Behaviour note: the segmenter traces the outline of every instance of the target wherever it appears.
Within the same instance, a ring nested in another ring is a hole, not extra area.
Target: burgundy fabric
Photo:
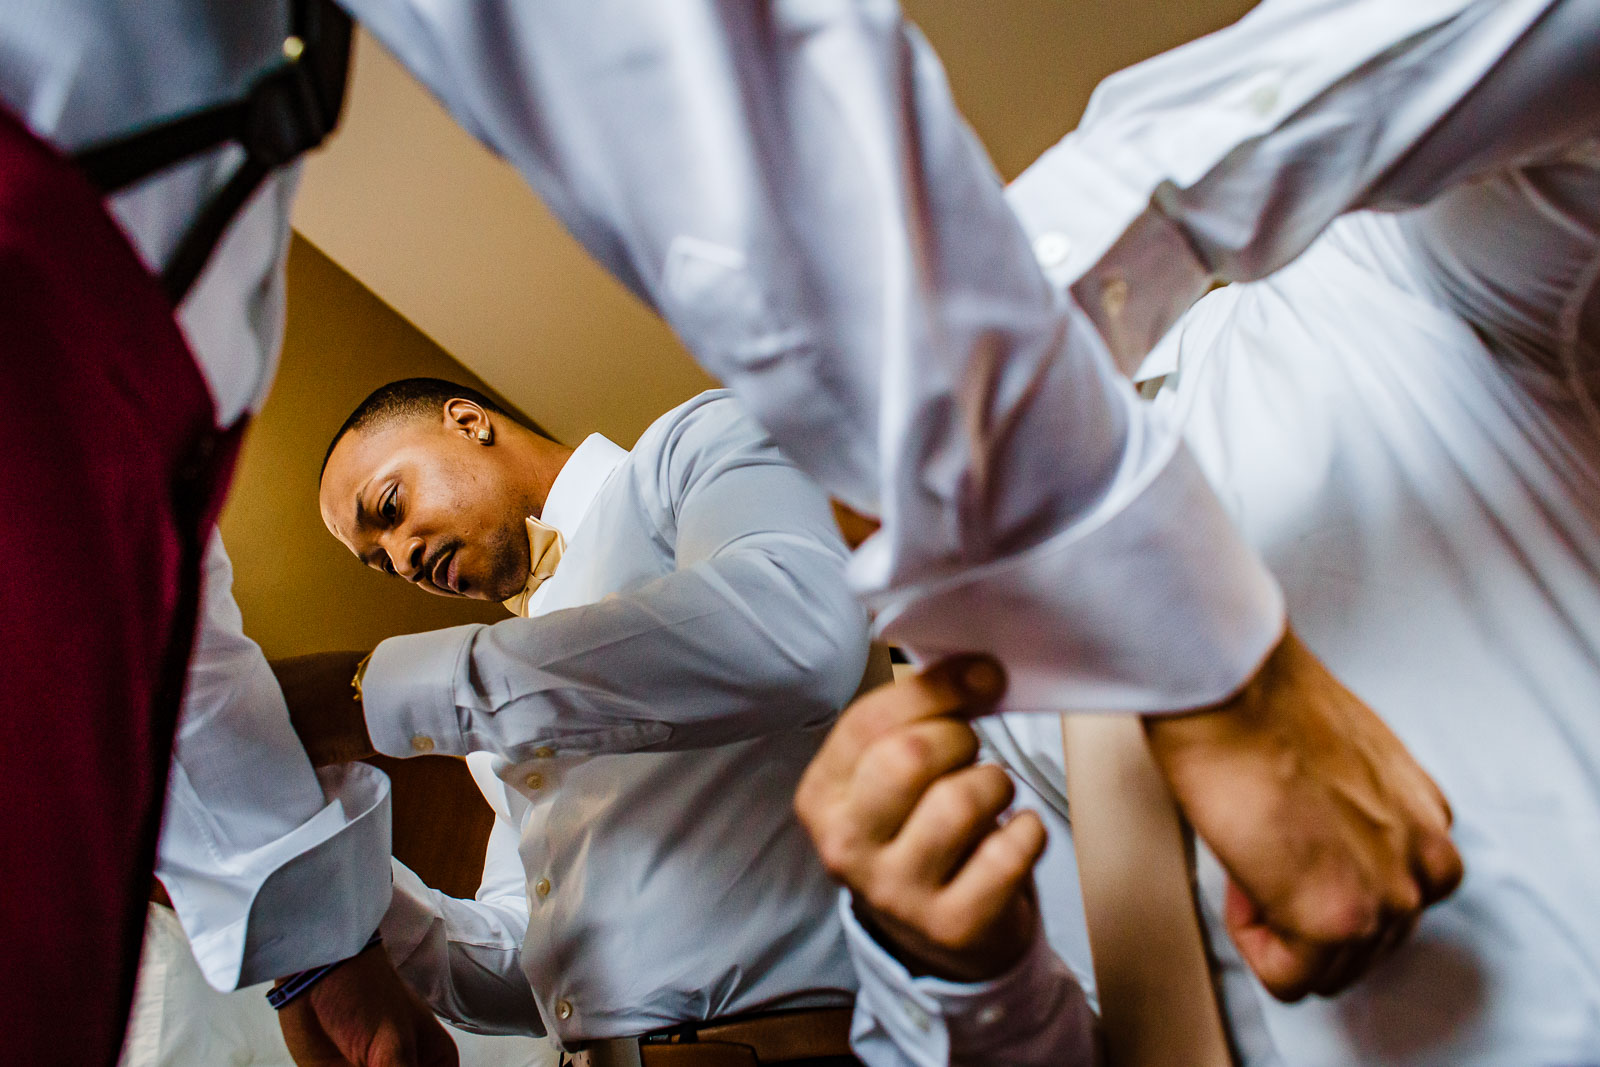
[[[0,1061],[4,1064],[112,1064],[118,1055],[132,991],[178,703],[195,620],[200,552],[225,486],[239,434],[217,432],[209,393],[159,287],[74,166],[0,108],[0,472]]]

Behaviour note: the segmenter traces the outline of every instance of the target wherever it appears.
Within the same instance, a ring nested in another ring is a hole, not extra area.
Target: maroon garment
[[[208,389],[173,319],[171,304],[105,209],[99,194],[67,160],[0,108],[0,450],[0,1065],[111,1065],[118,1055],[131,998],[174,729],[196,618],[201,554],[228,480],[239,434],[218,432]]]

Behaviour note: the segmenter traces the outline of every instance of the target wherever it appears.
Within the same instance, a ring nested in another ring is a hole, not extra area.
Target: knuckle
[[[1375,894],[1352,888],[1331,891],[1321,895],[1310,913],[1310,928],[1304,932],[1312,942],[1325,944],[1343,944],[1370,936],[1377,927],[1381,906]]]
[[[946,835],[955,835],[982,821],[985,813],[980,797],[975,793],[970,783],[959,779],[943,779],[931,787],[925,799],[928,815]]]
[[[877,765],[876,773],[892,781],[906,781],[918,777],[932,760],[931,746],[925,736],[915,731],[902,731],[884,739],[874,747],[874,761]]]
[[[814,846],[824,870],[835,880],[848,883],[857,866],[858,851],[852,836],[835,828],[821,827],[812,831]]]

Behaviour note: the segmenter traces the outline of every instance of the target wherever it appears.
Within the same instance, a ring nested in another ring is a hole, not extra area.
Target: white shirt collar
[[[600,490],[613,472],[628,456],[629,452],[598,433],[586,438],[566,461],[552,484],[540,518],[557,529],[569,544]]]

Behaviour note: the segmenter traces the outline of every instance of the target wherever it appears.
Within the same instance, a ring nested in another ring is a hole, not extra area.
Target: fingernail
[[[958,673],[959,683],[964,693],[973,701],[986,702],[997,701],[1004,691],[1006,683],[1005,673],[999,662],[987,656],[976,656],[969,660]]]

